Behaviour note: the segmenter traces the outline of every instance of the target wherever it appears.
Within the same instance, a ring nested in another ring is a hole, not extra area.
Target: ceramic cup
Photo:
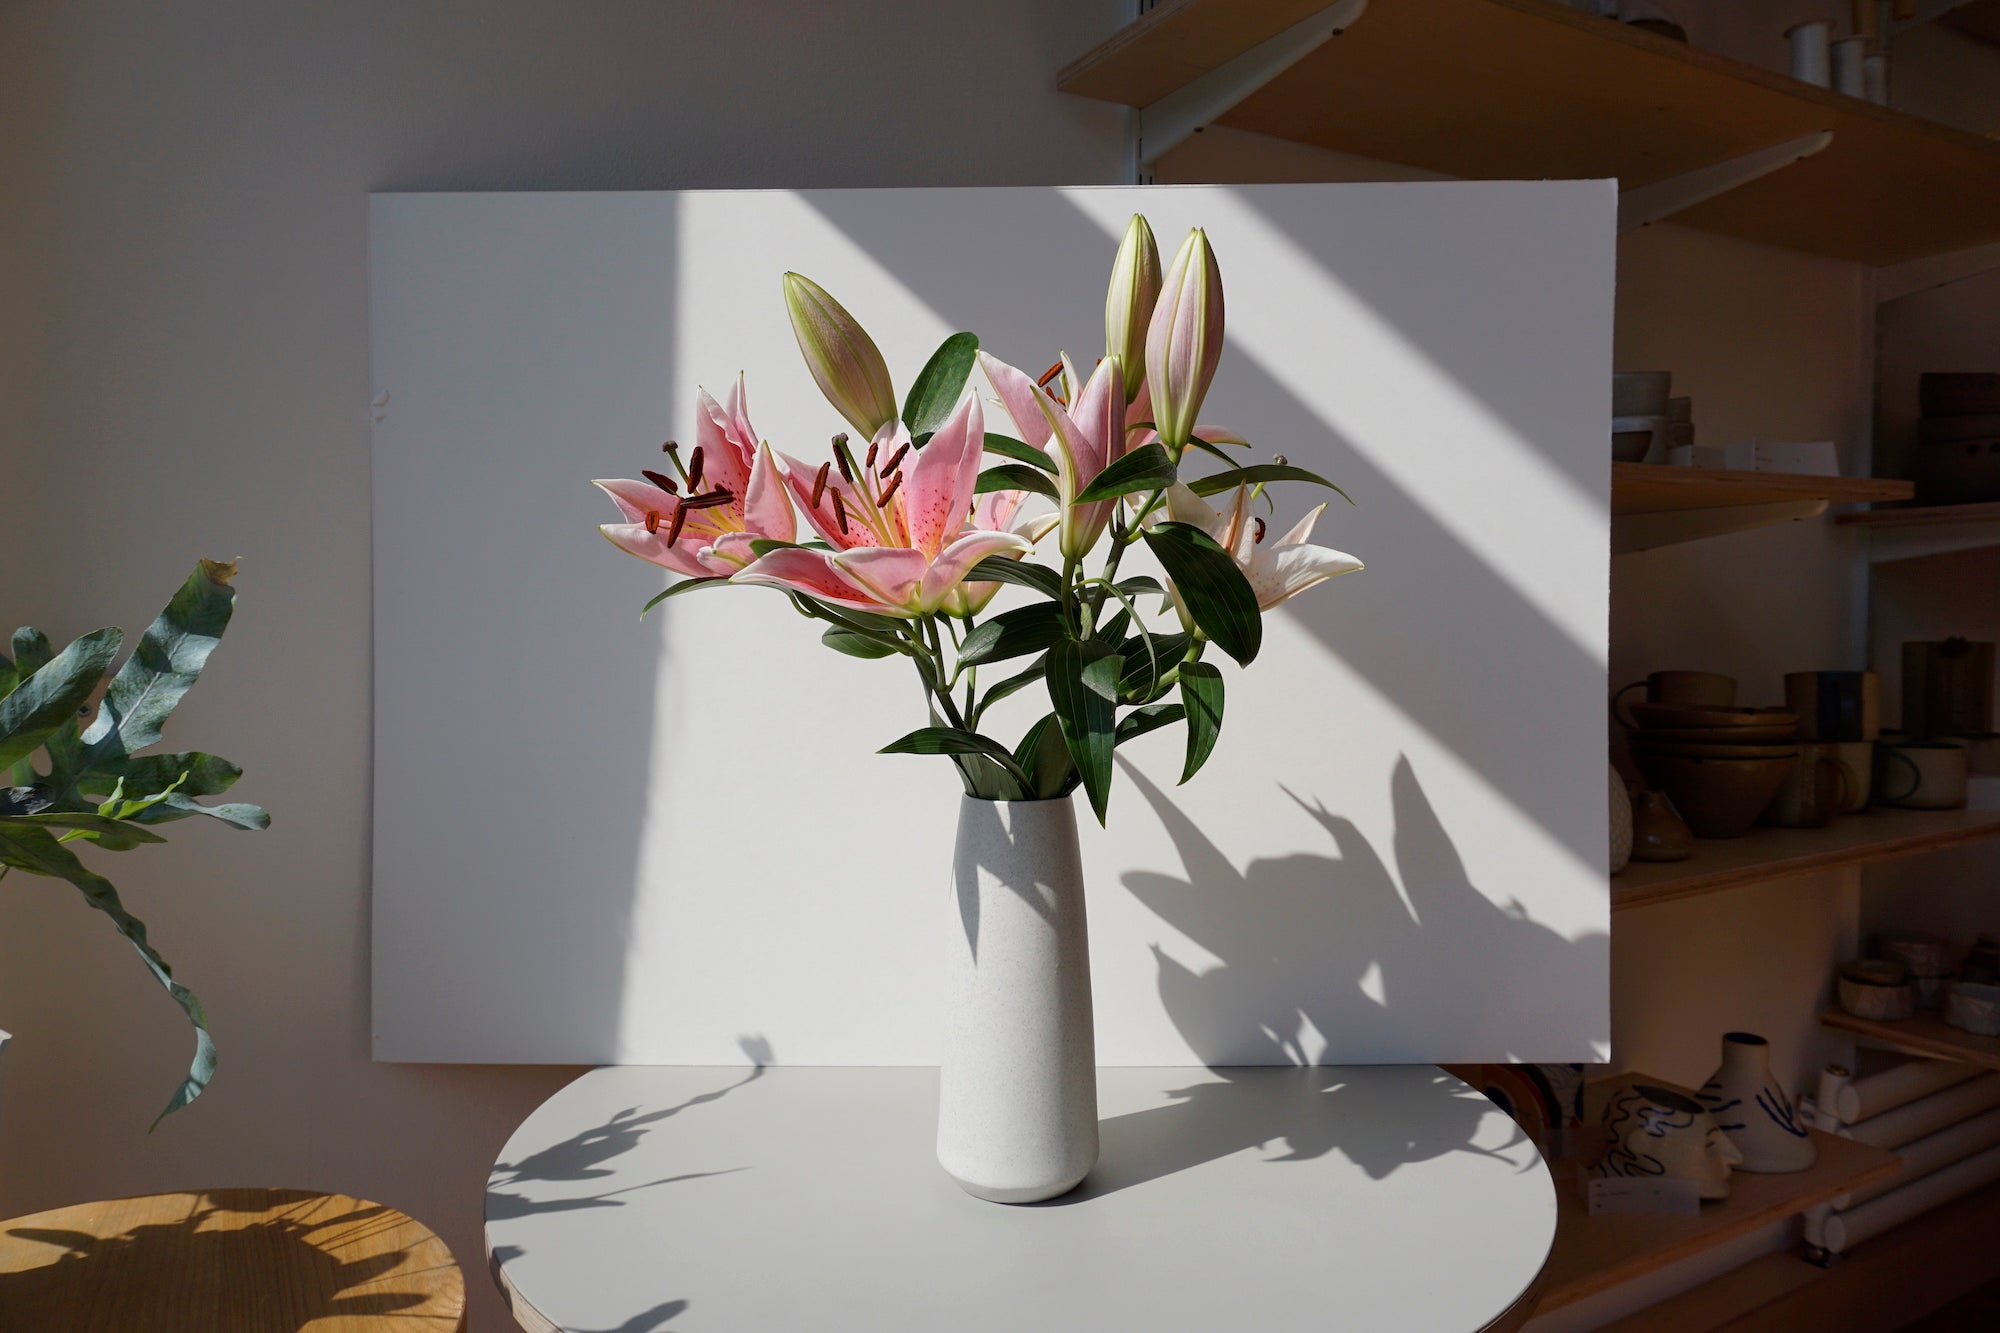
[[[1857,671],[1789,672],[1784,678],[1787,709],[1799,716],[1798,735],[1801,740],[1830,741],[1873,741],[1879,736],[1879,677],[1873,672]]]
[[[1870,803],[1873,783],[1874,755],[1876,742],[1871,741],[1834,742],[1834,750],[1845,776],[1845,798],[1838,813],[1844,814],[1858,813]]]
[[[1783,785],[1762,816],[1764,822],[1784,827],[1815,828],[1826,825],[1847,806],[1849,795],[1846,768],[1840,760],[1836,743],[1802,743]]]
[[[1903,740],[1878,745],[1874,797],[1877,804],[1915,809],[1946,809],[1963,807],[1966,803],[1968,771],[1966,749],[1950,742]]]

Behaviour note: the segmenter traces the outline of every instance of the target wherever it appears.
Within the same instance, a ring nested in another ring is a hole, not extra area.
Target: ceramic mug
[[[1916,809],[1947,809],[1965,806],[1967,795],[1967,751],[1962,747],[1948,742],[1905,740],[1878,745],[1875,781],[1875,799],[1878,804]]]
[[[1879,678],[1876,673],[1863,671],[1788,672],[1784,678],[1787,710],[1798,715],[1798,735],[1801,740],[1826,741],[1873,741],[1879,737]]]
[[[1736,678],[1717,673],[1679,670],[1651,672],[1643,681],[1635,681],[1619,689],[1612,697],[1613,715],[1630,728],[1633,724],[1618,713],[1618,705],[1630,692],[1644,688],[1646,703],[1713,708],[1729,708],[1734,705],[1737,689]]]
[[[1846,780],[1845,799],[1839,810],[1841,814],[1858,813],[1869,804],[1873,785],[1874,753],[1877,744],[1872,741],[1833,742],[1833,748]]]
[[[1808,743],[1800,746],[1794,765],[1783,786],[1763,813],[1764,822],[1784,827],[1801,828],[1823,827],[1846,808],[1850,797],[1846,768],[1840,759],[1837,745],[1832,743]]]

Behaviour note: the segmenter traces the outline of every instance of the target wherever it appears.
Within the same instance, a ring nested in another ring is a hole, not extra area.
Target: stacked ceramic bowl
[[[1695,836],[1707,839],[1735,838],[1747,834],[1786,784],[1799,759],[1795,713],[1672,704],[1638,703],[1628,706],[1633,728],[1629,738],[1632,756],[1649,783],[1667,794]]]
[[[1919,423],[1919,444],[1913,470],[1920,505],[1942,505],[2000,501],[2000,373],[1928,373],[1920,376],[1921,419]]]
[[[1614,461],[1665,463],[1670,427],[1671,372],[1662,371],[1614,372],[1612,440]]]

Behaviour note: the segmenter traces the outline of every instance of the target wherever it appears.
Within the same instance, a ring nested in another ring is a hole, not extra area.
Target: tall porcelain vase
[[[1098,1152],[1095,1055],[1086,918],[1075,809],[1070,798],[1005,803],[965,797],[961,804],[953,871],[955,909],[948,936],[947,1027],[941,1069],[937,1160],[963,1189],[979,1198],[1004,1203],[1025,1203],[1055,1197],[1075,1187],[1095,1164]]]
[[[1759,1035],[1732,1031],[1722,1036],[1722,1064],[1700,1089],[1699,1098],[1724,1133],[1744,1156],[1737,1170],[1755,1173],[1786,1173],[1806,1170],[1816,1161],[1816,1150],[1805,1122],[1771,1075],[1768,1042]]]

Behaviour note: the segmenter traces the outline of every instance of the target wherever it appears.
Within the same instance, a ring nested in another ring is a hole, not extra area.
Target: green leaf
[[[984,437],[984,451],[1002,455],[1030,465],[1051,475],[1057,474],[1058,468],[1056,462],[1044,451],[1016,438],[988,431]]]
[[[959,332],[947,337],[932,355],[909,390],[903,409],[903,420],[911,434],[934,434],[948,419],[961,394],[975,364],[979,341],[971,332]]]
[[[35,751],[59,728],[76,717],[115,658],[123,636],[118,629],[105,628],[75,640],[0,700],[0,770]]]
[[[196,1031],[196,1048],[189,1072],[153,1125],[198,1097],[214,1075],[217,1059],[201,1003],[192,991],[173,979],[171,968],[148,941],[145,925],[126,911],[111,883],[87,869],[69,849],[59,843],[47,829],[10,821],[0,821],[0,862],[34,874],[67,880],[80,890],[90,905],[105,914],[136,949],[148,969],[181,1007]]]
[[[1157,580],[1148,575],[1135,575],[1119,581],[1115,586],[1128,597],[1135,597],[1144,593],[1165,595],[1165,589]]]
[[[1219,647],[1244,666],[1254,660],[1261,645],[1261,616],[1254,591],[1232,557],[1207,533],[1186,523],[1164,522],[1143,531],[1144,539],[1173,581],[1197,626]]]
[[[1190,490],[1201,496],[1212,496],[1244,484],[1266,484],[1277,481],[1292,480],[1307,482],[1331,489],[1353,503],[1345,491],[1330,481],[1308,470],[1285,464],[1253,464],[1188,482]]]
[[[1062,577],[1056,570],[1024,560],[997,556],[988,556],[976,563],[966,575],[966,582],[1002,582],[1030,588],[1052,599],[1061,599]]]
[[[1121,745],[1134,738],[1181,720],[1185,714],[1181,704],[1156,703],[1135,709],[1120,721],[1116,729],[1114,743]]]
[[[822,641],[825,645],[839,652],[861,659],[877,659],[895,655],[902,651],[897,645],[887,643],[869,633],[835,626],[823,632]]]
[[[219,794],[229,789],[242,775],[241,767],[215,755],[198,752],[181,752],[136,756],[121,756],[80,777],[76,784],[77,793],[87,796],[104,796],[121,782],[133,790],[156,792],[178,787],[179,793],[190,796],[206,796]]]
[[[1026,790],[1033,786],[1027,775],[1005,747],[985,736],[949,727],[938,726],[918,729],[881,748],[879,753],[888,754],[952,755],[963,754],[984,756],[999,765]]]
[[[1119,645],[1123,663],[1119,685],[1121,698],[1150,701],[1160,693],[1163,681],[1181,661],[1193,638],[1184,632],[1151,635],[1151,653],[1145,637],[1136,635]]]
[[[1029,791],[1031,799],[1055,799],[1072,790],[1077,779],[1075,767],[1056,715],[1049,712],[1032,726],[1014,752],[1019,765],[1032,779]]]
[[[236,829],[255,831],[269,827],[270,815],[261,807],[246,803],[226,803],[215,805],[204,805],[179,792],[172,792],[165,800],[134,815],[133,822],[150,825],[171,822],[194,815],[206,816]]]
[[[640,617],[642,621],[650,611],[666,600],[693,591],[729,582],[728,577],[718,576],[686,578],[677,581],[647,601],[641,610]]]
[[[975,493],[980,494],[1009,490],[1021,490],[1056,498],[1058,493],[1055,483],[1044,474],[1031,467],[1018,464],[1003,464],[979,472]]]
[[[1062,639],[1048,650],[1046,675],[1050,697],[1066,743],[1100,825],[1105,819],[1111,778],[1118,682],[1122,661],[1115,649],[1101,640]]]
[[[1180,782],[1184,784],[1204,765],[1216,744],[1223,716],[1224,700],[1224,681],[1218,668],[1212,662],[1183,662],[1179,670],[1180,691],[1188,724],[1186,758]]]
[[[790,549],[803,549],[802,544],[770,538],[753,538],[750,544],[753,557],[761,557],[775,550]]]
[[[964,666],[1004,660],[1042,651],[1062,637],[1064,630],[1062,610],[1055,602],[1038,602],[998,614],[976,626],[964,639],[958,653],[958,662]]]
[[[158,741],[165,721],[197,678],[232,617],[235,593],[229,582],[235,571],[233,564],[202,560],[140,639],[109,685],[95,720],[82,736],[85,767],[95,767],[107,757],[132,754]]]
[[[981,703],[982,711],[1043,677],[1046,659],[1039,658],[1033,663],[1015,675],[1006,678],[990,687],[986,692]]]
[[[1156,441],[1124,455],[1103,469],[1078,495],[1073,503],[1082,504],[1105,500],[1132,493],[1165,489],[1176,480],[1176,467],[1165,448]]]
[[[138,824],[108,815],[85,812],[46,812],[12,817],[29,824],[43,827],[76,830],[83,839],[93,841],[108,850],[128,850],[143,843],[160,843],[166,840]]]
[[[53,645],[42,631],[29,627],[22,627],[16,630],[12,638],[12,646],[16,669],[22,680],[47,665],[54,655]]]

